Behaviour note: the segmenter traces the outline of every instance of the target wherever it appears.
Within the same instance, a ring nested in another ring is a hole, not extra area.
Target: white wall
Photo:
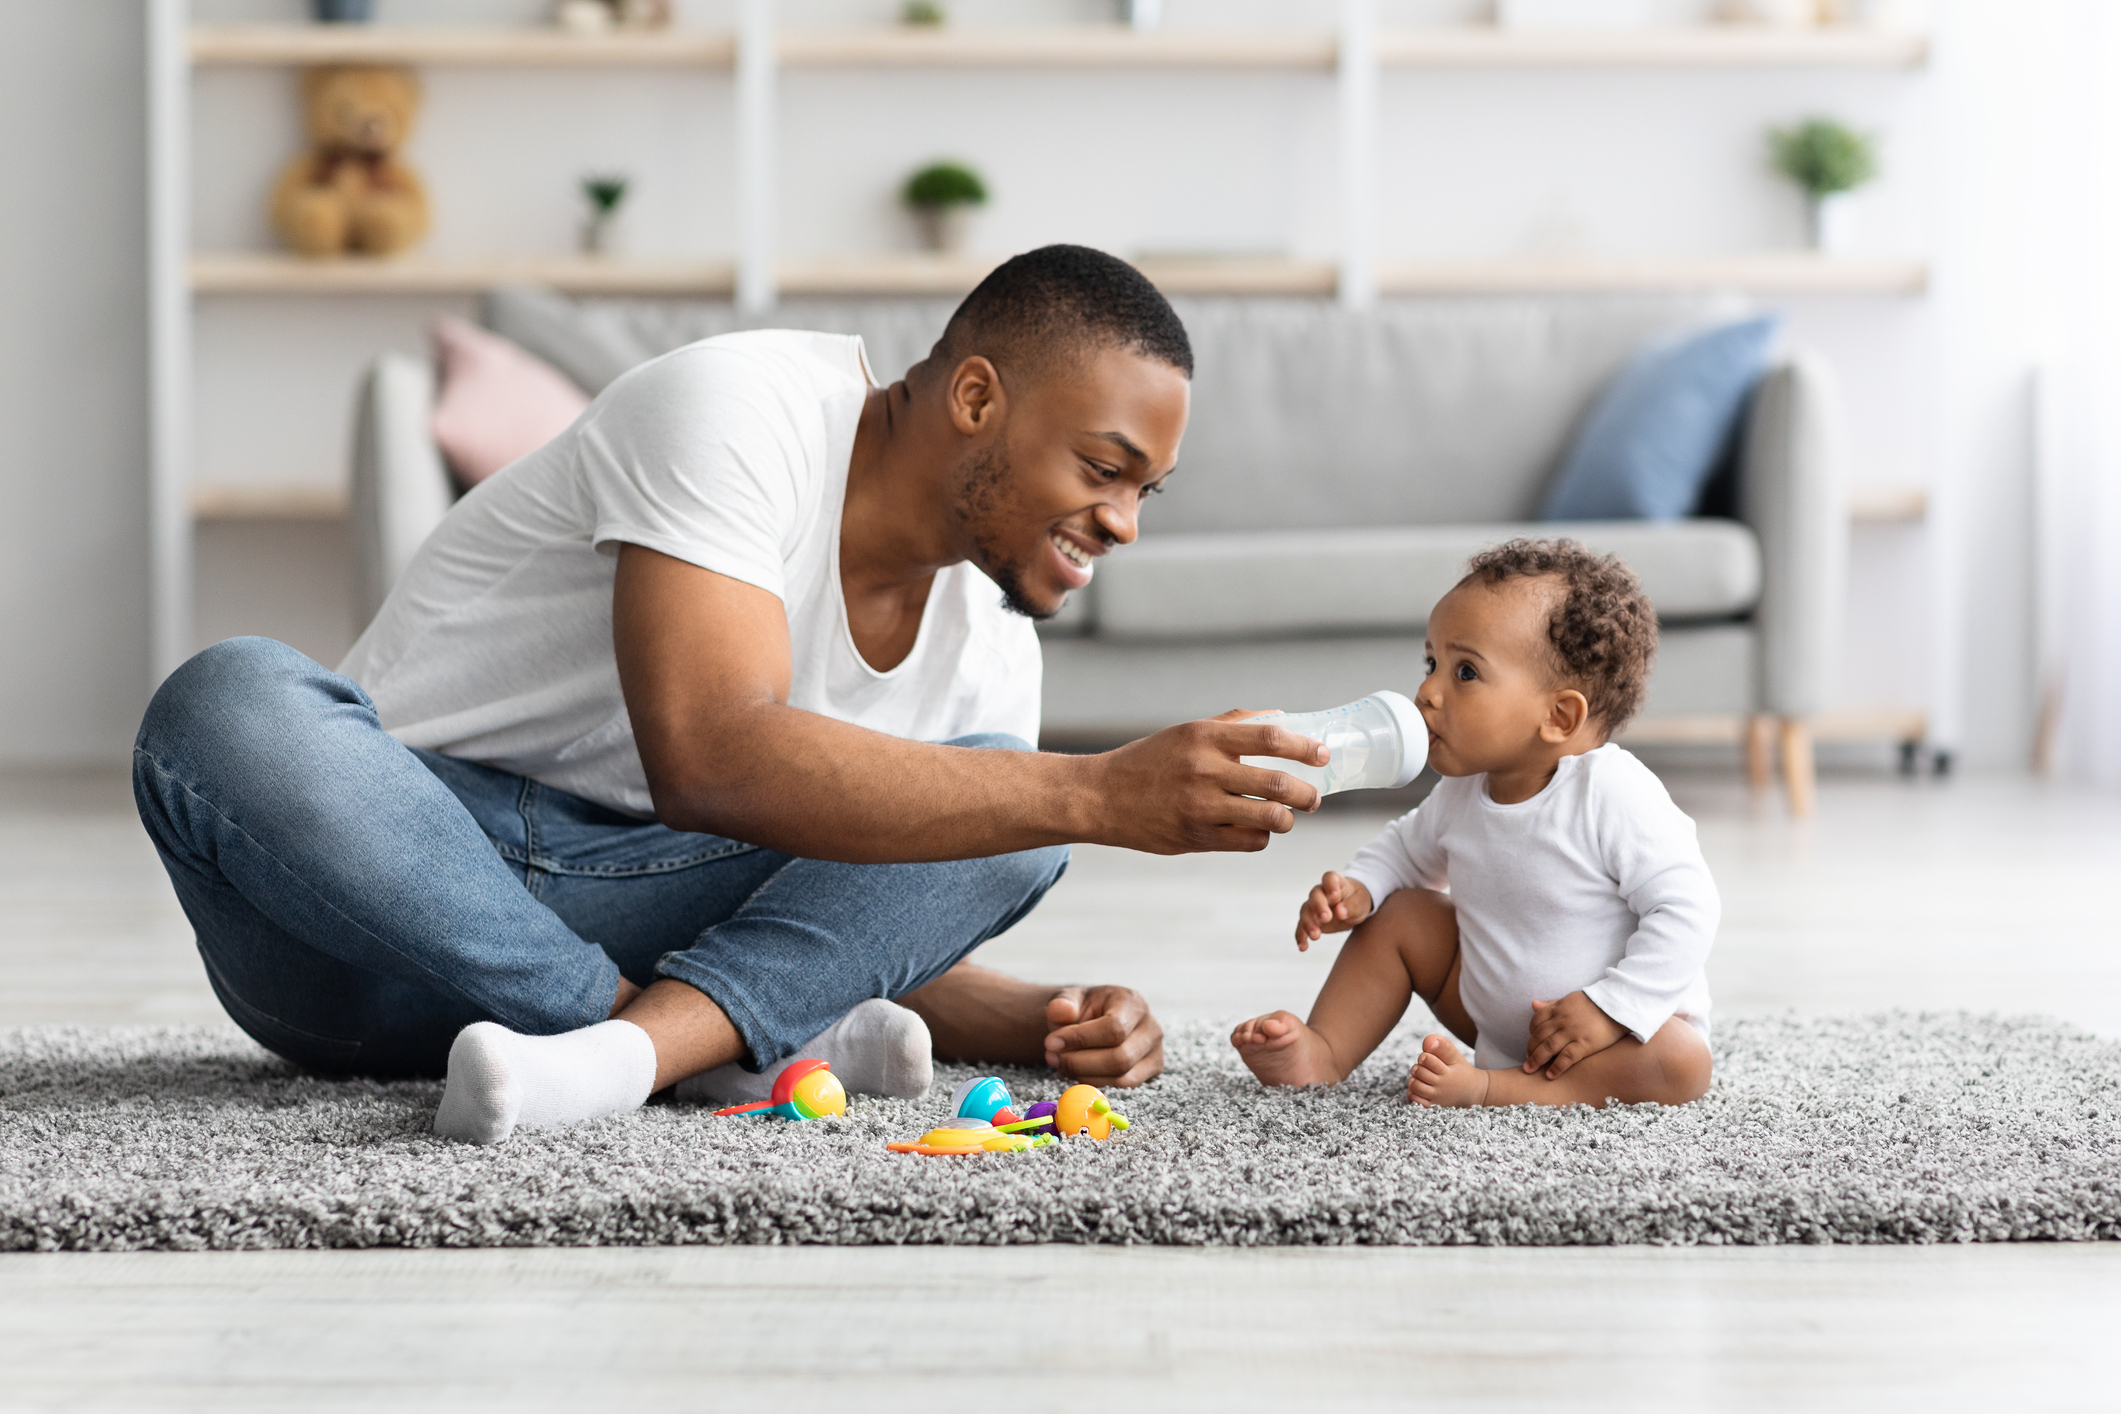
[[[0,5],[0,130],[9,134],[7,199],[0,201],[0,761],[121,760],[135,730],[147,691],[144,31],[138,0],[15,1]]]
[[[1855,236],[1863,250],[1933,259],[1935,296],[1783,300],[1795,339],[1824,350],[1847,383],[1860,481],[1934,486],[1941,511],[1936,529],[1867,529],[1857,535],[1844,702],[1927,701],[1970,760],[2021,761],[2031,720],[2029,675],[1995,668],[2025,654],[2023,339],[2007,337],[2011,266],[2028,248],[1993,231],[2011,190],[2008,140],[1989,136],[2025,80],[1997,78],[2013,8],[1943,0],[1938,61],[1929,72],[1391,73],[1384,79],[1381,211],[1385,257],[1560,250],[1637,254],[1794,246],[1799,202],[1762,164],[1763,127],[1825,111],[1883,135],[1887,176],[1858,199]],[[781,246],[792,255],[905,249],[913,236],[892,195],[908,168],[946,153],[978,162],[996,193],[973,244],[996,254],[1052,239],[1081,239],[1125,253],[1223,250],[1329,256],[1338,244],[1331,83],[1325,75],[801,74],[783,76]],[[578,215],[575,181],[591,169],[634,175],[624,238],[638,253],[731,252],[730,84],[722,76],[438,71],[426,75],[427,110],[411,154],[434,188],[434,252],[565,250]],[[138,704],[138,46],[129,5],[7,7],[13,31],[60,30],[3,98],[43,116],[67,101],[87,119],[52,126],[53,182],[95,188],[83,201],[126,212],[125,243],[72,262],[73,292],[61,294],[13,253],[32,230],[10,209],[5,275],[35,308],[72,311],[91,289],[131,321],[101,375],[124,382],[125,417],[96,422],[98,442],[131,439],[101,474],[110,554],[92,565],[102,619],[83,633],[85,606],[1,628],[61,659],[94,638],[96,665],[69,663],[31,694],[51,708],[49,737],[15,728],[16,678],[0,689],[19,748],[41,754],[120,741],[82,702],[119,721]],[[468,301],[213,298],[200,302],[200,476],[217,482],[339,481],[355,374],[380,347],[419,349],[424,321]],[[291,75],[217,70],[197,79],[195,239],[211,247],[266,247],[263,193],[297,139]],[[329,659],[351,629],[332,609],[341,554],[290,554],[266,528],[216,530],[200,547],[204,636],[268,626]],[[1337,7],[1328,0],[1167,0],[1168,22],[1331,25]],[[379,0],[382,19],[514,23],[540,14],[543,0]],[[1054,23],[1106,16],[1103,0],[953,0],[961,23]],[[789,25],[888,19],[896,0],[781,0]],[[35,545],[6,604],[53,601],[67,554]],[[1380,0],[1386,22],[1463,21],[1485,12],[1481,0]],[[291,18],[295,0],[195,0],[200,19]],[[260,597],[268,559],[310,566],[315,584]],[[688,22],[727,24],[733,0],[680,0]],[[13,329],[0,335],[12,361],[41,346]],[[1665,0],[1668,18],[1694,18],[1709,4]],[[135,693],[122,713],[107,706],[119,682]],[[3,474],[47,480],[12,460]],[[52,403],[51,376],[28,405]]]

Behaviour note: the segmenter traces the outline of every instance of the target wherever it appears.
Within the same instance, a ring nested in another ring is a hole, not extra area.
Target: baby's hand
[[[1545,1067],[1546,1079],[1557,1079],[1579,1061],[1608,1048],[1629,1033],[1607,1015],[1579,989],[1558,1002],[1535,1001],[1525,1071],[1534,1073]]]
[[[1372,912],[1373,904],[1365,885],[1328,870],[1319,886],[1314,886],[1300,912],[1295,937],[1299,950],[1305,950],[1325,933],[1344,931],[1359,925]]]

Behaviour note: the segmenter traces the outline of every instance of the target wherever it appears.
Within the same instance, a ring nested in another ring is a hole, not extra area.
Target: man
[[[780,331],[733,335],[684,348],[618,379],[568,432],[467,496],[425,546],[337,675],[265,639],[217,644],[174,673],[152,702],[135,751],[136,799],[196,931],[212,984],[233,1018],[268,1049],[320,1069],[448,1075],[437,1132],[497,1143],[519,1123],[566,1124],[631,1107],[678,1081],[694,1095],[740,1095],[797,1054],[827,1058],[855,1090],[924,1091],[933,1055],[1053,1065],[1073,1079],[1132,1086],[1161,1071],[1161,1030],[1140,997],[1124,987],[1037,987],[965,960],[1034,907],[1080,840],[1161,852],[1259,848],[1318,800],[1309,785],[1236,758],[1323,759],[1316,742],[1232,719],[1184,724],[1098,757],[1036,753],[1041,664],[1032,625],[1089,582],[1096,558],[1135,539],[1139,504],[1173,471],[1188,413],[1191,348],[1169,303],[1124,261],[1058,245],[1007,261],[962,303],[930,356],[889,389],[872,384],[858,338]]]

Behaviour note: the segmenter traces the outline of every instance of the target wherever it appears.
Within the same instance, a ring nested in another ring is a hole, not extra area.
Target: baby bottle
[[[1266,713],[1246,720],[1256,723],[1275,723],[1326,745],[1330,761],[1322,768],[1280,758],[1250,756],[1241,758],[1246,764],[1285,772],[1315,786],[1323,795],[1351,789],[1396,788],[1410,784],[1426,763],[1428,731],[1419,711],[1406,696],[1392,691],[1379,691],[1349,704],[1321,711],[1302,713]]]

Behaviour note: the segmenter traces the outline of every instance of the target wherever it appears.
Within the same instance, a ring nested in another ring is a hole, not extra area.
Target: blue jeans
[[[279,643],[253,638],[224,641],[189,660],[154,695],[135,745],[135,801],[195,931],[211,984],[232,1018],[264,1047],[308,1068],[382,1075],[441,1075],[455,1033],[481,1019],[533,1034],[553,1034],[606,1019],[622,976],[639,985],[674,977],[713,997],[734,1024],[758,1069],[787,1056],[863,999],[901,996],[928,983],[1028,913],[1067,867],[1065,846],[941,864],[853,865],[817,861],[636,819],[504,771],[408,748],[387,734],[361,687]],[[965,737],[955,745],[1030,749],[1012,736]]]

